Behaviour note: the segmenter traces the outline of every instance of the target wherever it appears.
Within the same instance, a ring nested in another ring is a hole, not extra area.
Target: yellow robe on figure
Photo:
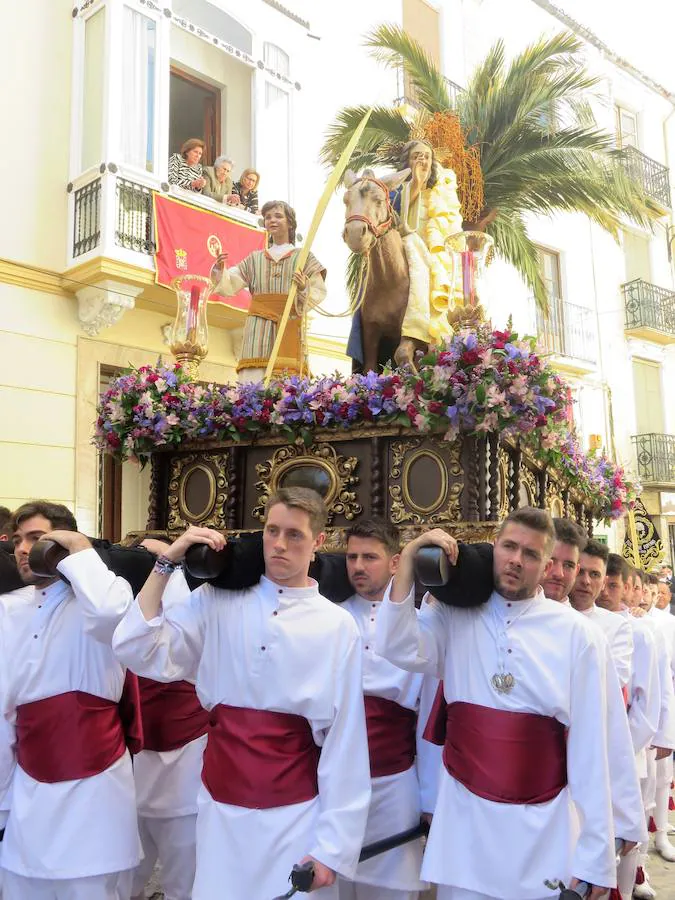
[[[402,336],[413,338],[430,343],[437,343],[452,331],[448,321],[448,314],[461,299],[462,295],[453,282],[453,268],[451,256],[445,248],[445,238],[462,230],[462,219],[454,172],[439,167],[437,181],[433,188],[424,189],[411,205],[410,200],[410,182],[405,182],[401,189],[400,229],[408,263],[410,281],[409,300],[402,327]]]

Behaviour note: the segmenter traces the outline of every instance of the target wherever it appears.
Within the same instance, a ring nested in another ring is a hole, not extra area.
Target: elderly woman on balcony
[[[216,158],[213,166],[205,166],[203,169],[203,175],[206,180],[206,184],[202,192],[202,194],[220,202],[227,202],[232,193],[233,184],[231,174],[233,167],[233,161],[227,156],[221,155]]]
[[[182,187],[184,189],[198,192],[202,191],[207,182],[203,175],[201,161],[205,148],[205,144],[203,140],[196,138],[191,138],[183,144],[179,153],[172,154],[169,160],[169,170],[168,179],[170,184]]]
[[[257,189],[259,185],[260,176],[258,172],[251,168],[247,168],[242,173],[239,180],[233,185],[232,196],[228,202],[232,205],[237,206],[252,214],[258,214],[259,210],[258,195]]]

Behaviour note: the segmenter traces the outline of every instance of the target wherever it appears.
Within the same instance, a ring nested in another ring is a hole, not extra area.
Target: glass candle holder
[[[456,292],[455,297],[461,291],[464,307],[477,307],[481,300],[481,278],[493,255],[494,240],[485,232],[469,231],[463,231],[450,235],[445,241],[445,246],[451,257],[453,264],[453,282]]]
[[[207,277],[195,275],[184,275],[173,280],[172,285],[177,297],[177,312],[170,334],[169,346],[172,353],[178,362],[197,380],[200,361],[206,357],[208,350],[207,302],[213,287],[211,280]]]

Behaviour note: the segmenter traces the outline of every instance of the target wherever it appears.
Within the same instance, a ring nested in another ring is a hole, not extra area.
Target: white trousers
[[[138,817],[138,828],[144,856],[134,872],[132,896],[142,898],[144,889],[153,871],[155,863],[159,862],[160,883],[164,893],[165,900],[190,900],[195,876],[196,858],[196,814],[169,818]]]
[[[628,900],[631,898],[635,882],[635,878],[640,854],[639,847],[637,847],[621,858],[617,869],[617,886],[622,898]]]
[[[415,891],[406,891],[386,888],[360,883],[349,881],[342,878],[338,878],[339,900],[418,900],[419,892]]]
[[[656,761],[656,779],[655,802],[654,818],[656,824],[657,832],[667,833],[668,829],[668,809],[670,794],[670,786],[672,778],[672,757],[670,756],[663,759]]]
[[[25,877],[3,869],[3,900],[129,900],[131,892],[132,870],[75,879],[44,879]]]

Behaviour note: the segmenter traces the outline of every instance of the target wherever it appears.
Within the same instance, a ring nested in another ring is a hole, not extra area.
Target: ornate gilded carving
[[[498,519],[501,520],[507,516],[510,510],[509,503],[509,469],[510,459],[508,453],[501,447],[498,452],[498,486],[499,492]]]
[[[258,504],[254,507],[252,515],[262,521],[267,500],[282,484],[284,479],[294,468],[310,464],[323,470],[328,479],[328,490],[323,498],[328,512],[328,523],[331,523],[336,515],[341,515],[350,521],[362,512],[362,506],[357,500],[356,492],[349,489],[359,484],[359,478],[354,473],[358,464],[357,457],[345,457],[338,454],[332,445],[325,443],[308,446],[286,445],[278,448],[267,462],[256,465]]]
[[[449,476],[459,478],[463,474],[460,457],[461,448],[458,443],[447,445],[444,456],[432,447],[421,446],[418,440],[394,441],[391,446],[391,458],[390,481],[399,481],[398,485],[390,483],[389,492],[392,501],[390,517],[394,525],[407,522],[422,525],[433,525],[454,522],[461,518],[460,498],[463,490],[463,481],[450,481]],[[440,477],[440,489],[436,498],[432,503],[424,506],[415,501],[410,489],[410,471],[415,462],[427,457],[437,465]]]
[[[547,480],[545,503],[546,509],[548,509],[552,516],[557,517],[564,517],[565,513],[566,505],[563,498],[561,486],[549,476]]]
[[[173,458],[170,465],[168,508],[169,506],[168,527],[169,531],[181,530],[192,524],[223,530],[227,528],[227,516],[226,503],[229,492],[229,485],[227,472],[229,463],[229,451],[213,453],[194,453]],[[208,490],[201,509],[189,510],[186,495],[189,480],[196,472],[201,472],[207,480]]]
[[[527,503],[521,503],[518,505],[527,505],[536,507],[538,504],[538,486],[536,474],[529,468],[523,465],[520,470],[520,483],[521,493],[524,493],[527,499]]]

